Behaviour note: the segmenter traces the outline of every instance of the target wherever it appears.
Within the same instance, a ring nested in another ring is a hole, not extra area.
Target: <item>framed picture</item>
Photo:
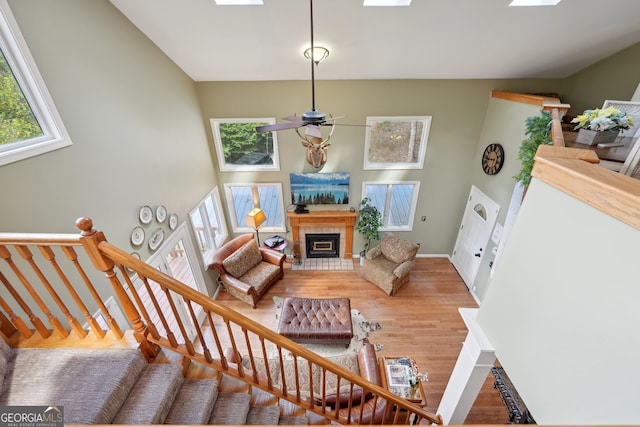
[[[276,123],[275,118],[245,118],[235,119],[210,119],[211,127],[220,169],[222,171],[280,171],[279,165],[277,137],[275,132],[257,133],[255,129],[258,126]]]
[[[423,166],[431,120],[431,116],[392,116],[390,117],[367,117],[367,127],[365,141],[364,169],[422,169]]]
[[[333,173],[290,173],[291,201],[292,204],[333,205],[340,204],[349,205],[350,174],[347,172],[335,172]]]

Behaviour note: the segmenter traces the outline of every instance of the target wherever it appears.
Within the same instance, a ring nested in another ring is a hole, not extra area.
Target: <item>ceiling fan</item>
[[[297,129],[303,127],[307,127],[306,134],[312,136],[321,137],[320,133],[319,126],[335,126],[335,120],[340,118],[329,115],[328,119],[326,114],[315,109],[315,72],[314,67],[317,65],[314,56],[314,43],[313,20],[313,0],[309,0],[310,4],[310,24],[311,56],[310,60],[311,68],[311,82],[312,104],[311,110],[301,114],[300,116],[296,115],[289,116],[282,118],[288,122],[269,125],[265,125],[256,127],[256,131],[260,133],[292,129]]]

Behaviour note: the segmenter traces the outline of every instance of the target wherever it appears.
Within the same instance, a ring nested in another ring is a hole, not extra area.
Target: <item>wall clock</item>
[[[484,173],[488,175],[494,175],[498,173],[501,169],[504,163],[504,150],[501,144],[496,143],[492,143],[487,146],[484,151],[481,162]]]

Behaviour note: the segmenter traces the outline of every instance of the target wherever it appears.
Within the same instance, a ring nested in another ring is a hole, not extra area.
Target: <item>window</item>
[[[215,250],[223,244],[227,238],[228,234],[222,209],[218,190],[216,186],[190,213],[190,218],[194,234],[197,239],[197,244],[203,258],[206,263]]]
[[[70,145],[72,144],[60,117],[33,60],[11,12],[6,0],[0,0],[0,165],[11,163]]]
[[[275,232],[285,232],[285,225],[282,190],[282,183],[238,184],[230,184],[224,184],[227,203],[230,212],[233,232],[254,232],[256,231],[246,225],[246,216],[249,211],[255,207],[260,207],[265,212],[267,219],[265,223],[260,227],[260,231]]]
[[[422,169],[424,162],[429,131],[432,116],[398,116],[396,117],[367,117],[367,126],[365,140],[364,169]]]
[[[382,231],[411,231],[413,224],[419,191],[420,181],[405,181],[403,182],[391,182],[383,183],[363,182],[363,198],[367,197],[371,199],[371,204],[374,206],[382,213],[383,225],[380,229]]]
[[[263,171],[268,170],[279,171],[279,164],[277,138],[276,133],[272,132],[258,133],[256,127],[275,123],[275,118],[248,118],[246,119],[210,119],[219,165],[221,171]]]

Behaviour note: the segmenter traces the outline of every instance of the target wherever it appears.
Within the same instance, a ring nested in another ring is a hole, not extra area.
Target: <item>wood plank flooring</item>
[[[285,277],[266,292],[255,310],[222,290],[216,300],[276,331],[275,307],[272,296],[320,297],[341,297],[350,298],[352,308],[358,309],[366,319],[379,322],[383,328],[370,334],[370,342],[385,346],[378,355],[395,356],[406,355],[414,358],[421,372],[428,372],[429,380],[424,386],[428,404],[427,409],[436,412],[466,335],[467,330],[458,312],[459,307],[478,307],[456,271],[447,258],[418,258],[409,283],[405,284],[394,297],[389,297],[381,290],[361,277],[357,263],[353,271],[291,271],[289,262],[285,264]],[[493,385],[493,375],[490,373],[464,424],[508,424],[507,413]]]

